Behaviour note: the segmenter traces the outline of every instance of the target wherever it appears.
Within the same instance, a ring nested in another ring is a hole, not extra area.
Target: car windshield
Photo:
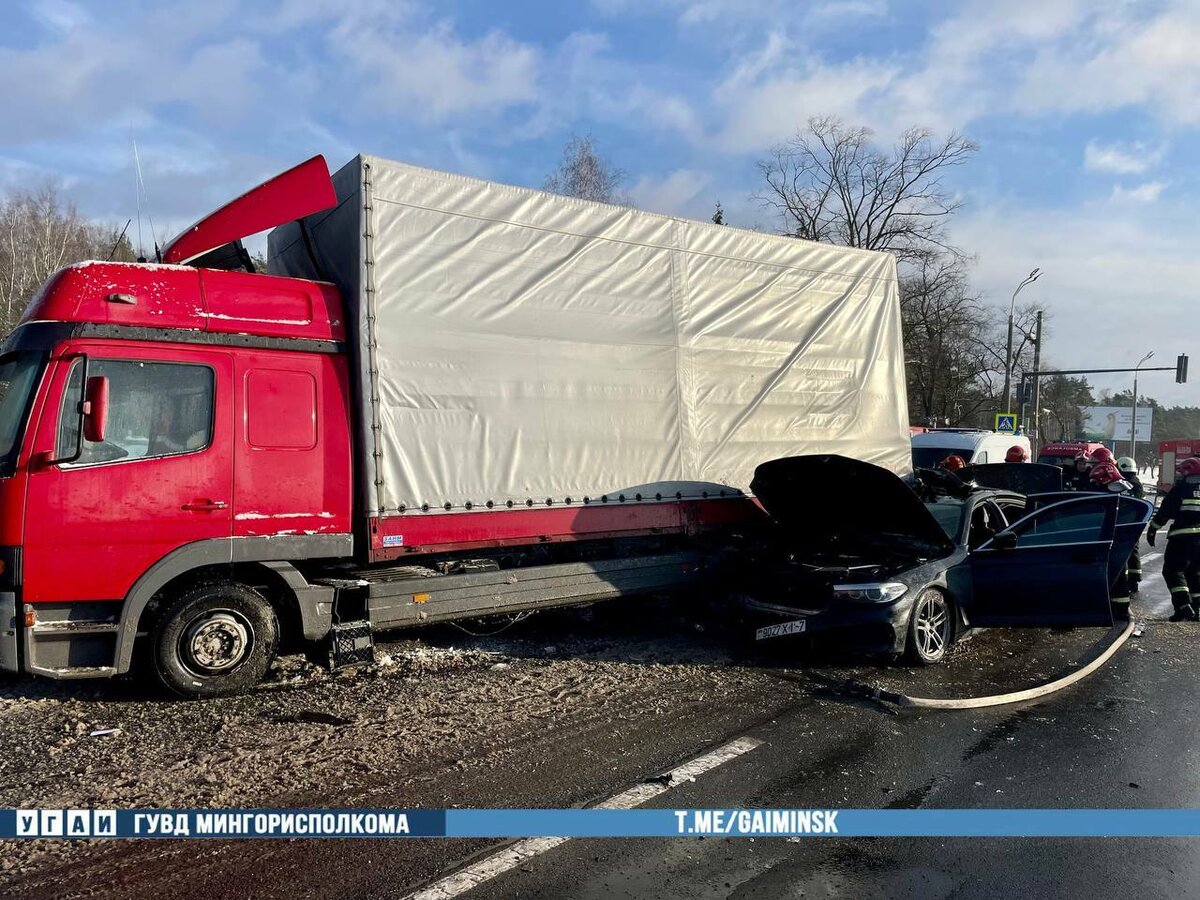
[[[965,509],[963,503],[940,501],[925,504],[928,509],[951,540],[957,540]]]
[[[38,354],[23,353],[9,355],[0,360],[0,477],[10,476],[14,468],[16,454],[19,447],[31,395],[41,369],[42,359]]]
[[[972,451],[959,448],[945,447],[914,447],[912,449],[913,465],[917,468],[934,468],[949,455],[956,454],[962,457],[965,461],[969,459]]]

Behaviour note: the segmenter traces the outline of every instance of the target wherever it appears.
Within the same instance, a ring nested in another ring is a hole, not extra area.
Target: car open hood
[[[805,548],[842,550],[851,553],[869,553],[884,550],[925,558],[939,558],[951,554],[956,547],[914,491],[892,472],[868,463],[835,455],[813,455],[777,459],[758,466],[750,487],[768,514],[789,532],[789,537]]]

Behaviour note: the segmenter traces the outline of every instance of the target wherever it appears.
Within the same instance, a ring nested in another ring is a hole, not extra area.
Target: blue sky
[[[976,256],[972,281],[991,303],[1005,303],[1017,281],[1036,265],[1046,273],[1024,296],[1044,302],[1052,316],[1045,353],[1062,367],[1131,365],[1150,348],[1167,364],[1180,352],[1200,353],[1200,235],[1195,211],[1200,200],[1200,0],[1005,0],[920,3],[882,0],[592,0],[569,3],[398,0],[160,0],[156,3],[31,0],[7,3],[0,15],[0,188],[56,177],[87,216],[123,222],[134,210],[131,134],[137,138],[148,194],[142,231],[172,232],[250,185],[318,151],[336,167],[359,151],[523,185],[540,186],[572,132],[590,133],[628,177],[627,188],[639,207],[706,218],[719,198],[734,225],[771,228],[774,221],[749,198],[760,184],[755,161],[812,115],[834,114],[874,129],[884,142],[912,124],[962,132],[981,143],[979,156],[952,176],[965,205],[951,229],[957,242]],[[1164,376],[1143,381],[1145,391],[1168,403],[1200,404],[1200,390]],[[1124,380],[1093,380],[1099,387],[1124,388]]]

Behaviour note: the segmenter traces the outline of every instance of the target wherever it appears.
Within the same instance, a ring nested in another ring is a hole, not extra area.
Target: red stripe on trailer
[[[370,518],[371,560],[379,561],[417,554],[544,543],[664,534],[692,534],[709,529],[765,518],[765,514],[756,501],[746,498],[664,502],[622,502],[526,509],[500,509],[454,513],[414,513]]]

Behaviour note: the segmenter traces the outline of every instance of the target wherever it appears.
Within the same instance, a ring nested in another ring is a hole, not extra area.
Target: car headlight
[[[834,585],[834,597],[852,601],[863,602],[883,603],[895,601],[905,594],[908,589],[906,585],[898,582],[887,583],[853,584]]]

